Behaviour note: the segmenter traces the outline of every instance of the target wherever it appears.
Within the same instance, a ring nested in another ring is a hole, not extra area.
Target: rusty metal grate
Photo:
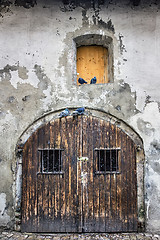
[[[95,149],[96,153],[97,151],[96,173],[100,173],[98,174],[105,173],[119,173],[119,160],[118,153],[120,149],[118,148],[116,149]]]
[[[41,157],[41,165],[40,172],[43,173],[61,173],[62,169],[62,149],[39,149],[41,155],[40,159]]]

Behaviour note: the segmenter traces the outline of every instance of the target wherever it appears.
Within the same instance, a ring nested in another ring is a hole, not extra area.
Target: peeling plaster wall
[[[160,106],[159,82],[160,70],[159,66],[160,58],[160,3],[142,1],[139,6],[133,7],[130,1],[107,1],[102,5],[90,4],[94,1],[83,1],[79,4],[64,4],[60,1],[0,1],[0,47],[1,51],[0,58],[0,156],[0,226],[13,227],[14,221],[14,174],[16,169],[15,150],[18,139],[25,130],[29,126],[37,119],[47,113],[60,110],[66,107],[73,108],[82,106],[105,111],[124,121],[137,131],[144,141],[145,161],[145,193],[146,215],[146,231],[159,232],[160,220],[160,212],[159,208],[160,200]],[[114,82],[107,84],[76,86],[75,81],[75,44],[74,39],[80,35],[95,34],[112,37],[113,43],[113,68]]]
[[[6,194],[5,193],[1,193],[0,196],[0,223],[2,226],[6,224],[9,220],[9,217],[7,213],[6,212],[6,207],[7,209],[6,202]]]

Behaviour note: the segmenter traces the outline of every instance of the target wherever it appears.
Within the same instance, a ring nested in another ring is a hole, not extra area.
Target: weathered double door
[[[29,138],[24,147],[23,154],[22,214],[22,223],[21,227],[22,231],[35,232],[106,232],[137,231],[137,205],[136,182],[136,166],[135,145],[128,135],[114,124],[109,121],[102,120],[95,117],[84,116],[72,117],[68,117],[54,120],[42,126]]]

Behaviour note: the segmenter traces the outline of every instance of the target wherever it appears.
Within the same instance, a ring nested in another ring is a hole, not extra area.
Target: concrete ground
[[[148,233],[131,233],[111,234],[106,233],[100,234],[96,233],[82,234],[43,234],[27,233],[23,233],[12,231],[4,231],[0,232],[0,239],[3,240],[26,240],[24,239],[31,240],[93,240],[97,239],[102,240],[116,240],[120,239],[127,240],[160,240],[160,235]]]

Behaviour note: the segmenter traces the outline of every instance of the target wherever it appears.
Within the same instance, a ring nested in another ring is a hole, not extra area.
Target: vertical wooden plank
[[[125,158],[126,144],[124,135],[122,131],[121,132],[121,169],[122,173],[121,178],[121,183],[123,187],[124,188],[121,188],[122,193],[121,196],[121,204],[122,204],[121,206],[122,210],[121,215],[122,227],[122,231],[126,231],[125,224],[126,218],[125,220],[126,216],[125,210],[126,208],[126,194],[125,177],[125,160],[126,162]]]
[[[42,207],[43,203],[43,196],[42,191],[43,191],[42,187],[43,181],[42,176],[39,175],[41,174],[38,174],[37,177],[37,207],[36,205],[37,209],[37,216],[38,214],[37,221],[37,231],[39,231],[39,229],[42,229],[43,219],[43,211]],[[41,126],[38,130],[38,148],[41,149],[43,148],[43,144],[44,128],[42,127]],[[42,171],[42,163],[41,158],[42,152],[40,151],[38,151],[38,162],[39,170],[38,168],[39,172],[38,170],[39,173]]]
[[[28,143],[26,143],[23,150],[23,154],[22,171],[22,222],[21,229],[23,232],[26,231],[25,226],[26,226],[27,218],[27,210],[26,212],[27,208],[27,179],[28,169],[27,165],[28,149]]]
[[[48,231],[51,232],[52,230],[52,226],[51,228],[52,224],[51,226],[52,218],[52,213],[51,215],[52,210],[52,175],[48,175],[48,180],[49,184],[48,189],[48,200],[49,198],[48,205]]]
[[[45,174],[44,173],[42,178],[43,180],[42,188],[43,186],[43,206],[42,204],[43,208],[43,220],[42,231],[45,232],[43,231],[48,231],[48,195],[47,197],[48,189],[48,175]]]
[[[50,184],[49,189],[49,224],[48,228],[49,232],[51,232],[55,230],[55,226],[54,228],[55,222],[55,177],[52,173],[52,175],[49,175],[49,186]],[[55,128],[54,123],[55,125],[55,120],[54,120],[50,122],[49,129],[49,133],[50,131],[49,135],[50,139],[49,140],[50,144],[50,148],[53,149],[55,148],[55,143],[54,139],[55,135],[54,137]],[[53,153],[53,162],[54,162],[54,151]],[[53,167],[54,167],[54,163],[53,163]]]
[[[77,195],[76,191],[77,187],[76,185],[77,181],[77,172],[76,174],[77,168],[77,160],[76,145],[76,141],[75,122],[73,118],[74,117],[68,117],[69,121],[69,152],[70,156],[69,169],[69,195],[70,213],[70,221],[71,227],[70,225],[71,231],[72,232],[76,232],[77,230]]]
[[[32,150],[30,141],[29,141],[28,158],[28,174],[27,189],[27,218],[28,226],[31,228],[32,219],[31,214],[31,172],[32,156]]]
[[[39,175],[37,175],[41,172],[42,172],[41,154],[41,152],[39,150],[40,146],[40,142],[41,136],[40,136],[42,132],[41,129],[43,128],[39,128],[36,132],[37,136],[37,146],[35,146],[35,152],[37,153],[35,153],[37,157],[36,159],[37,165],[37,170],[35,179],[36,181],[36,197],[35,206],[35,210],[37,214],[36,221],[36,232],[38,231],[40,222],[39,219],[39,208],[38,210],[39,206],[38,207],[39,203],[39,181],[38,179]]]
[[[62,204],[61,206],[62,198],[62,175],[60,174],[58,176],[57,174],[58,184],[59,182],[58,186],[59,192],[58,191],[59,196],[58,211],[58,218],[59,228],[59,232],[63,231],[62,230],[62,225],[61,212],[61,208]],[[61,149],[62,149],[62,134],[63,136],[62,127],[62,122],[60,118],[59,120],[59,124],[60,140],[60,144],[59,149]],[[60,165],[61,163],[61,151],[59,150],[58,155],[59,153],[59,159],[58,163],[59,165],[58,169],[60,173],[61,167]]]
[[[121,148],[121,132],[119,128],[117,126],[116,128],[116,147],[121,149],[118,152],[118,170],[119,174],[117,174],[117,223],[116,228],[118,232],[121,231],[122,231],[122,203],[121,199],[122,195],[122,190],[123,186],[121,182],[122,171],[121,162],[121,157],[122,153]]]
[[[70,154],[69,149],[70,151],[69,144],[70,144],[69,141],[69,130],[70,132],[68,118],[66,118],[66,129],[68,129],[66,136],[67,147],[67,151],[66,166],[66,172],[65,176],[66,186],[65,190],[66,192],[65,191],[66,199],[66,211],[65,216],[67,225],[66,223],[66,232],[69,232],[70,230],[70,221],[69,223],[70,217],[70,211],[69,207],[70,209],[69,200],[69,179],[70,175],[69,171],[70,167]]]
[[[71,122],[72,126],[72,139],[73,143],[72,150],[72,191],[71,193],[73,197],[73,217],[72,215],[73,221],[72,225],[73,231],[73,232],[77,232],[78,231],[77,214],[77,207],[78,209],[77,202],[78,204],[77,197],[77,156],[78,158],[77,153],[77,124],[76,124],[77,122],[72,118]]]
[[[75,165],[76,177],[76,203],[75,201],[76,207],[76,214],[77,214],[76,218],[77,232],[82,232],[82,211],[80,203],[81,195],[81,167],[79,159],[80,149],[80,140],[81,124],[81,122],[79,126],[78,118],[76,117],[74,118],[73,118],[75,129],[75,151],[75,157],[76,161]]]
[[[27,190],[27,214],[28,228],[29,226],[32,230],[32,217],[31,213],[32,203],[32,195],[31,197],[32,189],[32,178],[31,174],[32,168],[32,147],[31,143],[33,142],[29,141],[28,159],[28,175]]]
[[[67,119],[63,118],[61,120],[61,147],[63,150],[61,154],[62,154],[62,171],[64,174],[60,176],[60,181],[61,189],[60,193],[61,197],[61,204],[60,208],[61,218],[61,231],[64,232],[65,232],[65,208],[66,210],[65,188],[66,181],[65,180],[66,169],[65,165],[66,159],[66,147],[69,147],[67,146],[66,145],[66,127],[65,129],[66,124],[66,120]]]
[[[137,225],[138,220],[137,217],[138,217],[137,214],[137,174],[136,170],[137,168],[136,163],[137,165],[136,158],[136,147],[132,141],[132,149],[131,147],[132,155],[132,178],[133,186],[132,184],[133,188],[132,191],[133,195],[132,196],[133,201],[132,199],[133,209],[133,231],[137,231],[138,226]]]
[[[44,173],[41,177],[42,182],[41,183],[41,188],[42,204],[41,209],[42,207],[41,216],[41,228],[42,232],[46,231],[45,216],[45,196],[44,198],[45,192],[45,176]],[[42,130],[42,137],[41,135],[42,139],[41,137],[42,144],[42,148],[43,150],[46,146],[45,137],[45,125],[43,125]],[[42,154],[43,156],[43,153]],[[42,165],[43,167],[43,164]]]
[[[99,195],[100,200],[99,205],[100,203],[99,210],[99,218],[100,216],[99,223],[99,232],[105,232],[105,184],[106,174],[104,170],[104,173],[99,176],[99,191],[100,197]],[[101,148],[104,148],[105,146],[105,131],[104,133],[105,129],[104,122],[103,120],[99,120],[100,122],[100,135],[99,140],[100,138],[100,143],[99,143]],[[105,159],[104,160],[105,162]]]
[[[32,231],[35,232],[36,232],[37,226],[37,194],[37,175],[38,169],[37,165],[38,161],[38,132],[36,131],[33,135],[32,137],[34,144],[31,145],[32,149],[32,158],[31,175],[32,180],[31,187],[31,197],[32,201],[31,202],[31,207],[32,223]]]
[[[89,161],[88,156],[88,146],[87,129],[87,121],[88,121],[87,117],[83,116],[82,121],[82,132],[83,136],[82,143],[83,147],[82,148],[82,153],[83,157],[86,157],[86,160],[82,160],[82,174],[81,172],[83,179],[82,178],[83,195],[83,230],[84,232],[88,232],[89,231],[88,224],[89,221],[88,216],[89,210],[88,193],[88,186],[89,188],[88,181],[88,173],[89,175],[88,168]]]
[[[42,180],[43,178],[42,189],[42,207],[43,211],[42,222],[42,231],[48,230],[48,199],[47,195],[48,191],[48,176],[44,174],[43,175]],[[43,144],[42,142],[43,149],[48,149],[48,135],[49,133],[48,124],[45,124],[43,127],[43,133],[42,138]]]
[[[63,129],[65,129],[65,136],[63,140],[65,148],[65,171],[64,175],[65,185],[65,214],[63,218],[64,219],[65,227],[65,228],[66,233],[69,229],[68,227],[69,209],[68,202],[69,186],[69,139],[68,141],[69,136],[67,128],[68,129],[69,129],[68,120],[68,118],[65,118],[65,122],[63,124]]]
[[[105,223],[105,230],[106,232],[110,230],[110,174],[107,173],[105,176],[105,200],[106,198],[105,203],[105,214],[106,218]],[[108,148],[110,147],[110,123],[109,121],[105,123],[105,146],[103,147]]]
[[[99,175],[95,174],[94,175],[93,185],[94,191],[94,228],[95,226],[94,232],[98,232],[99,230]],[[98,119],[93,118],[93,149],[98,148],[100,147],[99,142],[99,124],[97,120]],[[94,161],[93,168],[94,166],[94,171],[97,171],[96,162],[97,164],[97,151],[94,151]]]
[[[116,207],[115,212],[115,218],[116,226],[116,230],[117,232],[119,222],[118,219],[119,221],[118,212],[118,174],[119,176],[118,171],[119,164],[118,161],[118,150],[116,150],[116,164],[115,162],[116,167],[116,171],[115,175],[116,179],[115,184],[116,184],[115,188],[116,200],[115,209]],[[115,149],[118,148],[117,143],[117,127],[115,124],[114,126],[115,142],[114,141],[115,147]]]
[[[47,223],[46,232],[50,232],[54,231],[54,209],[53,211],[54,207],[54,176],[53,174],[49,174],[45,177],[47,177],[46,185],[48,182],[47,189],[47,196],[46,196],[48,200],[48,212]],[[46,141],[48,146],[45,147],[49,149],[48,152],[48,157],[50,158],[48,162],[48,170],[52,171],[49,168],[49,162],[52,161],[53,161],[54,157],[54,150],[53,152],[54,146],[54,121],[48,123],[47,131],[45,131],[45,133],[47,136]],[[51,156],[53,154],[52,158],[51,160]],[[53,167],[54,169],[54,165],[53,163]]]
[[[93,202],[94,198],[93,196],[94,192],[93,183],[93,151],[94,153],[93,144],[92,124],[92,117],[84,117],[83,132],[83,156],[84,156],[88,157],[88,161],[84,162],[83,163],[83,173],[87,175],[84,175],[83,190],[84,200],[83,204],[84,214],[84,228],[83,226],[84,231],[89,232],[94,232],[95,229],[94,222],[93,207],[94,209]]]
[[[59,232],[59,227],[60,229],[59,222],[59,181],[58,177],[59,177],[58,175],[54,175],[54,180],[55,186],[54,191],[55,189],[55,200],[54,204],[55,208],[55,214],[54,218],[55,216],[54,230],[55,232]]]
[[[77,214],[75,214],[75,210],[76,194],[75,192],[76,188],[76,179],[74,183],[74,181],[75,175],[74,177],[73,168],[74,164],[76,164],[76,162],[75,155],[73,159],[74,151],[73,143],[74,131],[74,126],[72,126],[72,124],[74,125],[72,121],[73,119],[73,117],[67,117],[66,119],[66,123],[65,127],[66,131],[66,141],[65,139],[66,147],[66,153],[65,172],[65,199],[66,203],[65,208],[65,228],[67,232],[75,232],[77,228],[77,224],[75,218],[77,218]],[[73,193],[74,191],[74,195]]]
[[[77,215],[78,232],[81,233],[82,231],[83,225],[82,221],[83,223],[82,219],[83,221],[82,216],[82,196],[83,198],[82,191],[82,178],[81,174],[82,170],[82,161],[78,161],[77,164],[77,208],[78,212],[77,210],[78,214],[77,213],[78,217]]]
[[[46,200],[45,211],[46,219],[45,217],[46,222],[46,226],[48,232],[49,230],[50,223],[49,218],[49,210],[50,200],[49,196],[50,188],[49,175],[45,175],[45,196]],[[50,122],[48,122],[45,126],[45,137],[44,135],[45,143],[45,148],[48,149],[47,152],[48,157],[47,162],[47,168],[49,172],[49,159],[50,151],[49,153],[50,145]]]
[[[123,231],[126,232],[127,230],[128,221],[127,204],[128,204],[127,201],[127,176],[128,164],[127,151],[126,140],[126,136],[123,131],[122,134],[122,183],[123,187],[122,198],[122,214],[123,224],[122,228],[123,226]]]
[[[98,175],[97,178],[98,176],[98,230],[100,233],[100,225],[101,223],[100,212],[101,198],[100,200],[101,192],[101,186],[100,186],[102,179],[102,175]],[[101,134],[100,123],[100,119],[98,122],[98,146],[99,144],[98,148],[101,148]],[[99,163],[99,171],[100,169],[100,161]]]
[[[108,218],[109,216],[108,223],[108,227],[107,227],[110,232],[112,232],[112,195],[111,191],[112,187],[112,177],[110,172],[108,178],[109,194],[109,211]],[[112,134],[111,123],[109,120],[109,127],[108,125],[109,135],[109,149],[111,149],[113,147],[112,142],[112,138],[113,138]],[[111,163],[110,165],[110,171],[111,169]],[[110,152],[111,154],[111,151]]]
[[[73,147],[72,136],[73,138],[72,131],[72,127],[71,118],[73,117],[69,117],[68,120],[68,138],[69,154],[69,163],[68,168],[69,172],[68,177],[68,212],[67,210],[68,216],[68,232],[72,232],[73,230],[73,217],[72,219],[73,215],[73,204],[72,187],[72,165],[73,151]]]
[[[88,138],[87,143],[88,141],[87,145],[89,161],[88,172],[88,187],[89,185],[88,192],[88,198],[89,210],[88,217],[89,225],[88,227],[90,232],[94,232],[94,227],[95,229],[94,222],[94,173],[95,175],[94,167],[94,163],[93,163],[95,151],[94,152],[93,139],[93,119],[92,117],[88,117],[87,134]]]
[[[127,209],[128,207],[127,213],[128,219],[128,223],[127,227],[128,231],[131,231],[131,228],[133,231],[133,218],[132,205],[131,201],[133,200],[132,197],[132,188],[133,184],[132,179],[132,159],[131,144],[131,140],[127,135],[127,144],[128,160],[127,158],[128,162],[127,179]]]
[[[117,201],[116,188],[116,175],[117,174],[113,173],[113,167],[111,163],[111,168],[110,179],[111,183],[110,181],[111,191],[110,189],[111,193],[111,229],[113,232],[115,228],[116,230],[116,218],[117,206],[116,199]],[[110,133],[111,135],[110,140],[110,144],[111,148],[115,148],[116,144],[116,139],[115,126],[116,125],[112,124],[110,126]],[[112,156],[112,152],[111,150],[111,154]]]
[[[129,182],[130,180],[129,189],[129,198],[128,196],[129,204],[128,215],[129,221],[129,225],[128,227],[129,231],[133,231],[134,227],[133,229],[133,211],[134,213],[133,206],[133,201],[134,203],[133,196],[133,189],[134,184],[132,180],[133,180],[133,174],[132,176],[133,172],[132,173],[133,165],[133,157],[132,146],[132,142],[130,138],[128,139],[129,145],[129,157],[130,155],[129,159],[130,157],[129,162]]]
[[[82,179],[83,175],[82,177],[82,161],[79,159],[83,156],[82,149],[82,118],[83,117],[79,116],[75,118],[77,122],[77,155],[78,162],[77,163],[77,199],[78,205],[77,203],[78,211],[78,231],[81,232],[83,231],[83,194]]]
[[[37,209],[38,219],[37,228],[37,232],[39,232],[39,229],[42,229],[43,219],[43,193],[42,195],[43,188],[42,190],[43,184],[43,175],[38,174],[37,177],[37,196],[38,194],[37,199]]]
[[[59,232],[59,227],[60,229],[59,222],[59,176],[57,175],[55,175],[53,176],[54,180],[54,220],[55,218],[54,223],[54,230],[55,232]],[[56,119],[54,123],[54,149],[59,149],[60,147],[61,138],[60,133],[60,119]],[[56,159],[55,160],[56,162]]]

